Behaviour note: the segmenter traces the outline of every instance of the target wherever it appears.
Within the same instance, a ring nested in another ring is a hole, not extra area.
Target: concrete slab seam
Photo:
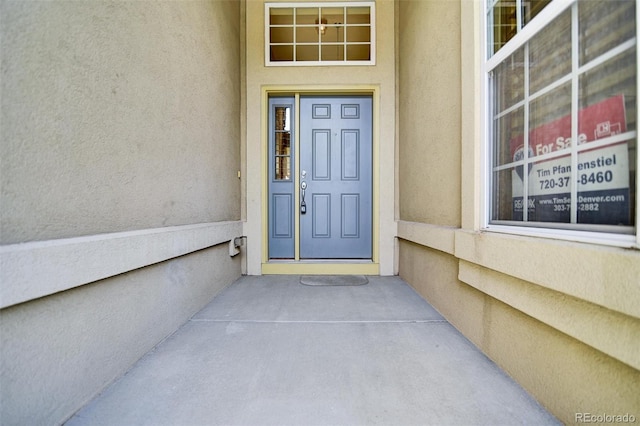
[[[191,322],[229,323],[233,322],[236,323],[254,323],[258,324],[262,323],[267,324],[298,324],[296,323],[305,324],[358,324],[363,323],[380,324],[427,323],[448,324],[447,320],[364,320],[242,320],[224,319],[226,320],[218,319],[190,319]]]

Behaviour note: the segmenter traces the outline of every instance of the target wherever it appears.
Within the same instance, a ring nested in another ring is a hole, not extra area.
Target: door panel
[[[312,194],[311,208],[313,225],[312,228],[312,238],[331,238],[331,194],[320,193]]]
[[[273,206],[273,236],[277,238],[293,238],[293,226],[292,209],[293,205],[292,194],[273,194],[272,200]]]
[[[372,259],[372,101],[370,97],[300,97],[300,180],[306,183],[305,196],[308,211],[300,216],[300,258],[305,259]]]
[[[331,138],[329,130],[318,130],[314,129],[312,132],[312,174],[313,180],[331,180]]]
[[[342,194],[341,206],[342,222],[342,227],[341,238],[359,238],[360,234],[360,216],[359,212],[360,202],[360,194]]]
[[[341,173],[342,180],[359,180],[359,173],[360,153],[359,140],[360,132],[357,130],[342,130],[342,153],[341,160],[342,164]]]

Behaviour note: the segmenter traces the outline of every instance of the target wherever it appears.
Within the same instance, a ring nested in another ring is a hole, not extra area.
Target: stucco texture
[[[47,2],[3,1],[0,6],[2,92],[0,137],[1,185],[0,242],[4,244],[184,224],[240,219],[240,184],[237,174],[240,163],[240,72],[239,1],[153,2],[94,1],[90,2],[63,1]]]
[[[215,294],[239,276],[239,258],[229,258],[225,244],[87,285],[28,303],[17,305],[0,311],[2,330],[0,334],[0,416],[2,425],[55,425],[64,421],[159,342],[172,333],[213,298]]]
[[[587,243],[503,234],[481,230],[483,134],[479,122],[482,118],[481,43],[482,2],[470,0],[398,0],[399,69],[399,211],[399,274],[472,341],[564,423],[575,423],[577,412],[639,415],[640,399],[638,288],[638,251]]]
[[[3,254],[23,253],[29,264],[57,264],[64,277],[93,276],[99,261],[111,275],[79,283],[59,283],[63,291],[35,293],[30,301],[0,310],[0,422],[4,425],[59,425],[208,302],[219,290],[240,276],[242,256],[230,257],[228,244],[207,227],[198,238],[192,236],[196,223],[220,223],[221,232],[240,218],[240,87],[240,1],[19,1],[0,0],[1,79],[0,118],[0,248]],[[91,247],[108,246],[117,238],[138,261],[131,271],[119,258],[127,254],[116,250],[101,259],[92,256]],[[49,289],[47,279],[28,269],[17,267],[18,283],[27,283],[37,289]],[[76,257],[64,255],[67,246],[77,246]],[[13,286],[10,273],[1,286]],[[197,246],[197,241],[212,241],[209,247]],[[97,234],[132,231],[105,237]],[[159,251],[170,256],[154,257]]]
[[[399,28],[399,155],[399,201],[400,219],[446,226],[459,226],[461,219],[460,204],[461,174],[460,169],[461,153],[460,70],[460,2],[440,0],[420,1],[403,0],[399,2],[400,23]]]
[[[585,412],[591,413],[630,414],[637,416],[640,405],[640,371],[633,368],[527,315],[496,299],[457,280],[457,259],[444,253],[402,240],[400,246],[400,264],[401,276],[413,286],[457,328],[479,348],[513,377],[545,407],[566,424],[576,423],[576,413]]]

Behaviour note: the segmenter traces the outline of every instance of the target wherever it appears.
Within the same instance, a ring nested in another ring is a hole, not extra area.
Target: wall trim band
[[[230,241],[242,234],[242,221],[237,221],[216,222],[121,232],[0,246],[0,309],[52,294],[150,265]]]

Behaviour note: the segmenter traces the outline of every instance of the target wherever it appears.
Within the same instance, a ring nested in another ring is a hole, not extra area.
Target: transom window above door
[[[375,2],[349,2],[345,3],[323,2],[321,3],[265,3],[265,65],[270,66],[348,65],[375,65]]]

